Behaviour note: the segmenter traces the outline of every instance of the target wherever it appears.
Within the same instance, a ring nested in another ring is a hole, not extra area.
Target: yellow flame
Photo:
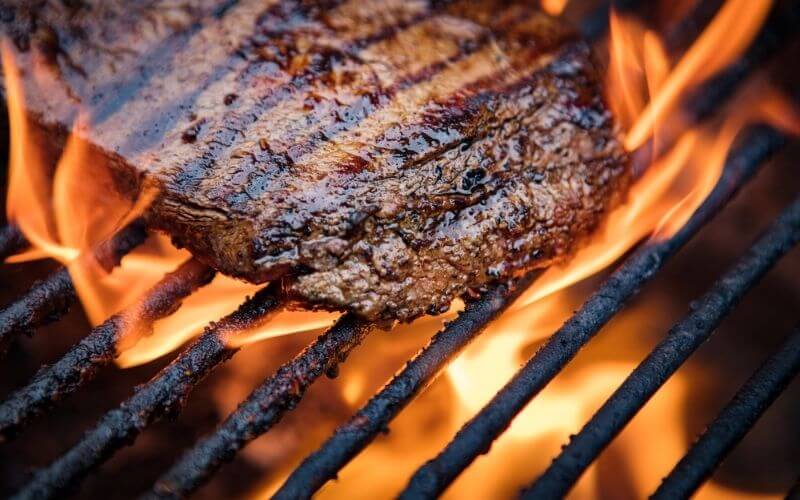
[[[773,3],[771,0],[729,0],[723,6],[709,26],[681,59],[664,83],[660,92],[654,96],[626,136],[625,146],[629,151],[633,151],[645,143],[652,134],[658,121],[671,111],[687,89],[713,75],[731,62],[743,52],[753,39],[762,25]]]

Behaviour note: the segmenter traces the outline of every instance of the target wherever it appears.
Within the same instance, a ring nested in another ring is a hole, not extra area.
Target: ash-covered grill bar
[[[350,314],[338,319],[337,323],[293,359],[279,369],[259,387],[222,423],[214,434],[201,440],[194,448],[190,450],[163,476],[158,481],[148,498],[182,498],[204,483],[224,462],[228,460],[246,444],[273,427],[285,413],[293,409],[300,400],[308,386],[324,373],[334,376],[339,365],[345,361],[350,352],[359,344],[374,327],[369,323]]]
[[[30,333],[38,327],[56,321],[66,313],[77,298],[69,271],[65,267],[61,267],[46,278],[33,284],[29,290],[17,300],[6,306],[0,311],[0,356],[4,356],[13,339],[25,333]]]
[[[487,324],[500,315],[537,278],[538,272],[531,272],[512,286],[498,285],[483,295],[480,299],[468,304],[463,312],[432,338],[429,344],[418,353],[393,379],[344,425],[338,428],[332,437],[316,452],[307,458],[303,463],[289,478],[275,496],[280,499],[303,498],[309,497],[326,482],[336,476],[337,472],[370,443],[379,433],[388,428],[390,421],[418,395],[424,388],[428,386],[447,364],[486,328]]]
[[[666,240],[649,242],[631,254],[583,305],[516,374],[434,459],[421,466],[400,496],[409,499],[437,497],[508,428],[515,416],[532,401],[659,270],[728,204],[731,199],[788,140],[785,134],[767,126],[752,126],[740,135],[712,192],[679,231]],[[736,266],[723,276],[624,383],[523,496],[547,498],[566,494],[596,457],[656,391],[708,337],[739,300],[800,238],[800,200],[794,202]],[[73,448],[34,475],[16,498],[52,498],[68,492],[85,476],[156,421],[179,413],[190,392],[210,373],[239,350],[228,341],[241,332],[264,324],[287,304],[279,284],[273,283],[259,291],[235,312],[208,326],[197,340],[117,408],[107,413]],[[491,286],[430,340],[394,377],[291,474],[274,497],[290,499],[310,497],[372,442],[482,331],[535,282],[540,272],[534,270],[511,283]],[[300,401],[307,388],[324,373],[331,376],[375,326],[348,313],[265,381],[211,434],[201,439],[158,479],[145,498],[180,498],[192,493],[249,442],[273,428]],[[214,271],[193,258],[165,277],[131,307],[97,327],[52,366],[42,368],[29,383],[0,404],[0,442],[13,437],[20,428],[62,398],[76,391],[116,358],[128,312],[137,310],[140,329],[174,312],[182,300],[213,279]],[[800,332],[794,331],[779,350],[766,361],[702,435],[654,494],[657,499],[689,495],[705,480],[800,370]],[[700,88],[684,106],[694,121],[704,120],[724,104],[741,82],[795,37],[800,3],[778,1],[760,35],[738,62]],[[68,269],[62,267],[0,312],[0,355],[19,334],[60,318],[77,297]],[[147,237],[143,224],[139,220],[119,233],[97,253],[103,266],[110,268]],[[0,260],[24,248],[28,242],[15,226],[0,228]],[[607,23],[605,13],[601,22],[596,11],[584,25],[585,35],[596,38]],[[618,2],[627,10],[639,2]]]
[[[265,323],[283,304],[278,285],[270,285],[257,293],[240,306],[238,310],[206,328],[203,334],[174,360],[147,383],[137,388],[133,396],[119,406],[102,417],[96,426],[91,430],[69,451],[45,469],[40,470],[16,497],[29,499],[52,498],[66,491],[121,447],[129,443],[143,430],[157,420],[179,412],[190,391],[217,366],[232,356],[238,349],[228,346],[228,337]]]
[[[0,404],[0,440],[7,440],[33,417],[50,407],[53,403],[75,391],[92,379],[100,369],[113,361],[117,356],[124,335],[134,336],[141,335],[149,329],[156,320],[168,316],[178,308],[182,299],[210,281],[215,273],[207,266],[194,259],[190,259],[173,272],[166,275],[142,299],[127,310],[111,317],[93,330],[54,364],[43,368],[36,374],[29,384],[14,393]]]
[[[23,333],[30,333],[38,327],[56,321],[62,317],[76,301],[77,297],[72,279],[67,268],[62,266],[46,278],[36,283],[20,298],[0,310],[0,357],[4,354],[12,340]],[[146,235],[143,221],[137,219],[117,233],[106,243],[101,245],[95,252],[98,263],[108,270],[119,265],[121,258],[145,241]]]

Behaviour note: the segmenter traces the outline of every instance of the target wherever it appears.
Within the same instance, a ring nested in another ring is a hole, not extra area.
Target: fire
[[[541,0],[540,4],[542,9],[549,14],[555,16],[560,15],[566,7],[567,3],[567,0]]]
[[[527,306],[609,266],[637,243],[646,238],[668,238],[684,224],[713,188],[722,171],[728,150],[739,132],[749,123],[765,121],[791,133],[796,133],[800,121],[794,108],[776,92],[759,88],[762,95],[751,105],[727,114],[722,125],[717,122],[687,130],[674,141],[675,145],[649,165],[630,191],[627,203],[611,213],[604,226],[593,238],[592,242],[581,250],[564,266],[553,266],[515,303],[514,310]],[[740,2],[731,1],[726,4],[705,32],[672,70],[660,37],[634,20],[612,12],[610,20],[610,60],[607,85],[609,102],[622,126],[628,130],[625,139],[626,146],[637,160],[635,149],[642,145],[643,140],[631,140],[646,125],[652,133],[674,118],[669,112],[681,96],[695,84],[700,83],[731,62],[744,49],[727,51],[726,59],[714,59],[715,71],[704,67],[704,74],[682,82],[683,86],[675,87],[676,72],[685,72],[686,58],[699,58],[703,47],[718,40],[716,33],[737,24],[731,13]],[[737,41],[745,47],[756,34],[759,24],[754,28],[748,28],[748,38]],[[752,2],[767,5],[756,11],[762,23],[771,2]],[[674,99],[668,107],[655,103],[667,99]],[[656,144],[660,137],[648,135]],[[657,115],[651,110],[660,109]]]
[[[51,192],[48,181],[48,173],[39,166],[44,165],[41,146],[35,142],[29,130],[29,124],[25,116],[23,92],[20,73],[13,61],[13,57],[9,43],[5,41],[2,45],[2,58],[7,90],[10,130],[9,182],[7,201],[7,219],[17,224],[36,248],[45,248],[37,254],[45,256],[48,249],[50,254],[73,260],[78,254],[77,249],[63,248],[52,244],[55,229],[52,225],[49,215]],[[35,168],[26,168],[29,163]]]
[[[464,422],[477,412],[510,378],[532,351],[530,345],[543,340],[567,319],[579,302],[568,300],[576,292],[570,286],[608,267],[641,240],[667,238],[679,230],[711,191],[721,175],[727,153],[740,130],[749,123],[764,121],[795,134],[800,120],[792,106],[778,94],[762,87],[742,94],[738,107],[731,106],[721,121],[684,130],[666,153],[654,158],[632,188],[627,202],[612,213],[600,232],[565,265],[550,267],[516,303],[513,307],[446,370],[462,414],[455,418]],[[727,66],[749,45],[768,13],[771,2],[744,2],[731,0],[723,6],[714,21],[673,68],[659,36],[633,19],[612,13],[610,24],[608,87],[610,103],[619,121],[626,130],[625,145],[632,152],[649,140],[658,143],[660,129],[678,114],[677,106],[686,92]],[[648,352],[636,352],[636,339],[617,334],[616,346],[622,346],[626,361],[604,365],[592,363],[569,384],[570,367],[515,419],[509,430],[494,444],[492,454],[479,460],[447,491],[455,498],[465,495],[484,497],[503,496],[508,493],[488,489],[483,485],[497,483],[497,473],[510,469],[507,464],[516,447],[544,447],[542,463],[528,465],[530,472],[522,479],[512,478],[515,485],[528,482],[535,470],[543,470],[559,450],[547,445],[549,435],[557,434],[556,445],[565,442],[570,432],[575,433]],[[672,379],[611,447],[617,454],[621,448],[631,475],[631,496],[643,497],[654,490],[663,475],[680,459],[690,438],[679,425],[687,382],[680,374]],[[595,463],[572,492],[578,498],[592,498],[605,491]],[[653,321],[659,310],[650,308],[638,317],[626,332],[630,334]],[[702,491],[703,498],[723,498],[728,491],[710,482]],[[642,454],[643,441],[659,452]]]
[[[773,3],[771,0],[728,0],[708,27],[670,73],[660,90],[652,97],[634,125],[627,134],[625,144],[630,151],[641,146],[653,133],[659,120],[672,110],[689,87],[707,79],[726,66],[743,52],[749,45],[762,25]]]
[[[579,283],[609,267],[642,240],[668,238],[682,226],[719,180],[728,150],[742,127],[761,119],[793,133],[800,133],[800,116],[782,97],[766,88],[740,95],[717,121],[687,128],[667,143],[663,131],[681,120],[680,103],[686,93],[733,62],[754,39],[773,3],[767,0],[729,0],[690,49],[673,65],[659,35],[632,18],[613,13],[610,19],[608,100],[624,134],[624,145],[639,162],[647,142],[663,144],[665,152],[645,159],[648,167],[638,170],[626,202],[612,212],[605,223],[568,263],[549,268],[509,310],[445,370],[447,374],[392,424],[392,433],[367,449],[344,470],[339,481],[323,490],[319,498],[386,496],[398,492],[415,467],[441,449],[457,429],[493,396],[537,346],[563,322],[589,293]],[[2,52],[11,128],[10,177],[7,214],[32,243],[32,249],[10,259],[10,263],[36,258],[54,258],[68,266],[88,317],[94,325],[128,306],[165,274],[190,257],[158,235],[123,259],[119,267],[108,274],[93,259],[93,249],[129,221],[143,212],[157,191],[148,187],[135,202],[115,196],[100,155],[88,146],[92,123],[81,113],[58,161],[52,163],[25,112],[25,92],[11,46],[4,42]],[[546,465],[570,432],[575,432],[651,348],[635,335],[643,326],[668,322],[657,307],[627,311],[613,329],[613,343],[598,343],[606,355],[603,362],[580,361],[572,366],[525,410],[495,445],[492,454],[478,461],[448,492],[453,498],[508,496]],[[646,496],[681,455],[690,437],[680,425],[688,381],[680,375],[673,378],[611,448],[630,477],[628,487],[633,497]],[[120,348],[119,364],[124,367],[140,365],[177,349],[210,322],[232,311],[258,287],[220,276],[186,300],[177,312],[146,329],[143,338],[128,339]],[[364,349],[384,346],[379,356],[356,353],[335,386],[344,404],[355,409],[377,388],[375,373],[401,350],[405,358],[419,346],[409,344],[429,336],[460,308],[458,304],[445,316],[423,319],[390,337],[370,338]],[[237,336],[235,347],[280,335],[325,328],[337,318],[333,314],[287,310],[262,329]],[[594,497],[602,490],[603,478],[595,464],[574,490],[577,497]],[[265,484],[258,496],[274,491],[300,456],[296,456]],[[567,0],[542,0],[541,6],[552,15],[562,13]],[[711,483],[701,491],[703,498],[725,497],[729,492]],[[34,65],[35,81],[46,81],[46,74]],[[434,423],[431,429],[420,429],[421,418]],[[310,450],[315,443],[304,442],[297,453]],[[540,451],[532,463],[529,458],[532,445]],[[642,456],[642,441],[651,449]],[[507,486],[497,490],[500,476]],[[392,461],[392,468],[374,467]]]

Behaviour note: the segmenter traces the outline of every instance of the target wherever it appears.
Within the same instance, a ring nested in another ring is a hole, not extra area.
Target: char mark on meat
[[[446,310],[454,298],[498,280],[566,259],[623,196],[630,181],[629,163],[602,97],[602,87],[590,48],[559,22],[522,0],[345,0],[335,1],[269,0],[150,2],[41,0],[36,4],[21,1],[0,10],[1,30],[16,46],[21,67],[43,66],[52,80],[46,87],[28,71],[24,74],[29,113],[45,128],[63,136],[80,109],[88,111],[92,125],[80,133],[108,158],[120,191],[133,197],[152,187],[159,192],[147,215],[150,225],[171,235],[174,241],[224,273],[254,282],[282,279],[288,292],[308,307],[350,310],[368,319],[405,320]]]

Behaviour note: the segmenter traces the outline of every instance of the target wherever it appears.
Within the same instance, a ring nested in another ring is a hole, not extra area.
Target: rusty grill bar
[[[634,252],[474,418],[470,420],[440,454],[416,473],[401,497],[428,498],[440,493],[509,426],[515,415],[534,398],[657,271],[728,203],[769,157],[786,143],[786,136],[770,127],[756,126],[746,130],[732,150],[717,186],[685,225],[670,239],[646,245]],[[800,238],[800,204],[797,200],[735,268],[726,274],[631,376],[527,493],[565,493],[611,439],[707,336],[749,288]],[[285,305],[279,286],[273,283],[257,293],[233,313],[206,328],[201,336],[119,407],[107,413],[72,449],[33,476],[17,498],[52,498],[73,488],[82,478],[154,422],[179,412],[192,389],[209,373],[239,350],[228,343],[230,336],[266,322]],[[308,498],[362,450],[490,323],[536,280],[539,272],[531,272],[512,284],[494,285],[442,330],[358,412],[298,467],[275,496],[279,498]],[[328,331],[262,383],[212,434],[202,439],[157,481],[147,498],[181,498],[198,488],[244,445],[269,430],[299,402],[306,389],[323,374],[332,374],[374,326],[347,314]],[[800,329],[752,377],[665,480],[655,495],[662,498],[688,494],[702,483],[800,369]],[[12,438],[19,428],[59,399],[75,391],[115,358],[126,312],[110,317],[52,366],[42,369],[31,382],[0,404],[0,441]],[[797,3],[779,2],[760,36],[738,64],[707,85],[685,106],[698,121],[720,106],[738,84],[792,36],[800,15]],[[62,267],[0,312],[0,354],[16,336],[59,318],[77,298],[67,269]],[[143,326],[172,313],[184,298],[211,280],[214,271],[191,259],[154,286],[137,304]],[[100,251],[99,260],[110,268],[145,239],[144,225],[139,220],[119,233]],[[27,245],[18,228],[8,226],[0,229],[0,260]],[[597,18],[583,24],[586,34],[599,36]],[[628,0],[623,7],[639,3]]]

